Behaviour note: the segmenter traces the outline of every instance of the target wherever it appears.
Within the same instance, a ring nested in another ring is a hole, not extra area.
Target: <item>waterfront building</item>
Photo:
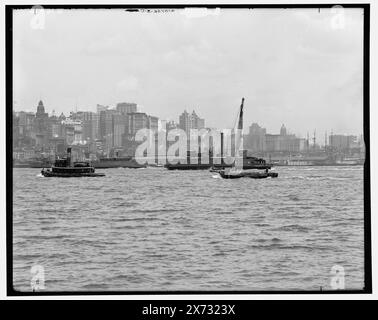
[[[265,149],[266,152],[282,152],[293,153],[304,151],[306,147],[306,143],[305,139],[298,138],[293,134],[282,135],[272,134],[266,134],[265,139],[266,148]]]
[[[296,137],[294,134],[288,134],[287,130],[284,124],[281,126],[279,134],[267,134],[266,129],[261,127],[256,123],[252,123],[249,129],[249,133],[244,136],[244,148],[248,150],[252,153],[271,153],[278,152],[295,153],[303,151],[306,149],[306,140],[301,138]]]
[[[333,134],[329,136],[329,146],[330,146],[335,149],[341,151],[345,151],[350,149],[357,145],[357,136],[351,135],[350,135]]]

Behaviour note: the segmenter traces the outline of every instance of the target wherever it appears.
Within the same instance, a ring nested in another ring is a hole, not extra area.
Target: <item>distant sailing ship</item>
[[[235,179],[245,177],[254,178],[258,179],[270,177],[277,177],[279,173],[269,172],[270,166],[268,165],[258,167],[255,169],[262,169],[266,171],[264,172],[244,170],[243,163],[244,160],[243,155],[239,155],[244,151],[242,150],[243,144],[243,119],[244,97],[242,100],[237,120],[237,127],[234,131],[235,135],[235,159],[232,166],[218,171],[221,177],[225,179]]]

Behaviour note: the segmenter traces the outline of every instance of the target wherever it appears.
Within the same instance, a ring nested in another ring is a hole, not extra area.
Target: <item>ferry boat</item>
[[[48,169],[42,169],[41,174],[45,177],[101,177],[106,175],[103,173],[95,173],[95,167],[91,166],[89,162],[71,162],[71,148],[67,148],[67,157],[60,159],[56,159],[54,164]]]

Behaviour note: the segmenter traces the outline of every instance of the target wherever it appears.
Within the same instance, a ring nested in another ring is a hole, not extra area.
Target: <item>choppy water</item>
[[[44,267],[46,291],[147,290],[308,290],[330,289],[331,267],[338,264],[345,268],[345,289],[362,289],[364,285],[363,192],[363,167],[278,167],[279,178],[258,180],[248,179],[224,180],[207,171],[167,171],[161,168],[133,169],[107,169],[105,178],[45,178],[38,176],[40,169],[14,169],[14,246],[14,286],[16,290],[30,291],[31,267],[36,264]]]

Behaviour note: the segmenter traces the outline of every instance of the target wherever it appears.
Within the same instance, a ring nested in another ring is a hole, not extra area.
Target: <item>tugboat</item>
[[[95,167],[91,166],[89,162],[71,162],[71,148],[67,148],[67,157],[62,159],[56,159],[54,164],[52,165],[50,169],[42,169],[41,174],[45,177],[101,177],[106,175],[103,173],[95,173]]]

